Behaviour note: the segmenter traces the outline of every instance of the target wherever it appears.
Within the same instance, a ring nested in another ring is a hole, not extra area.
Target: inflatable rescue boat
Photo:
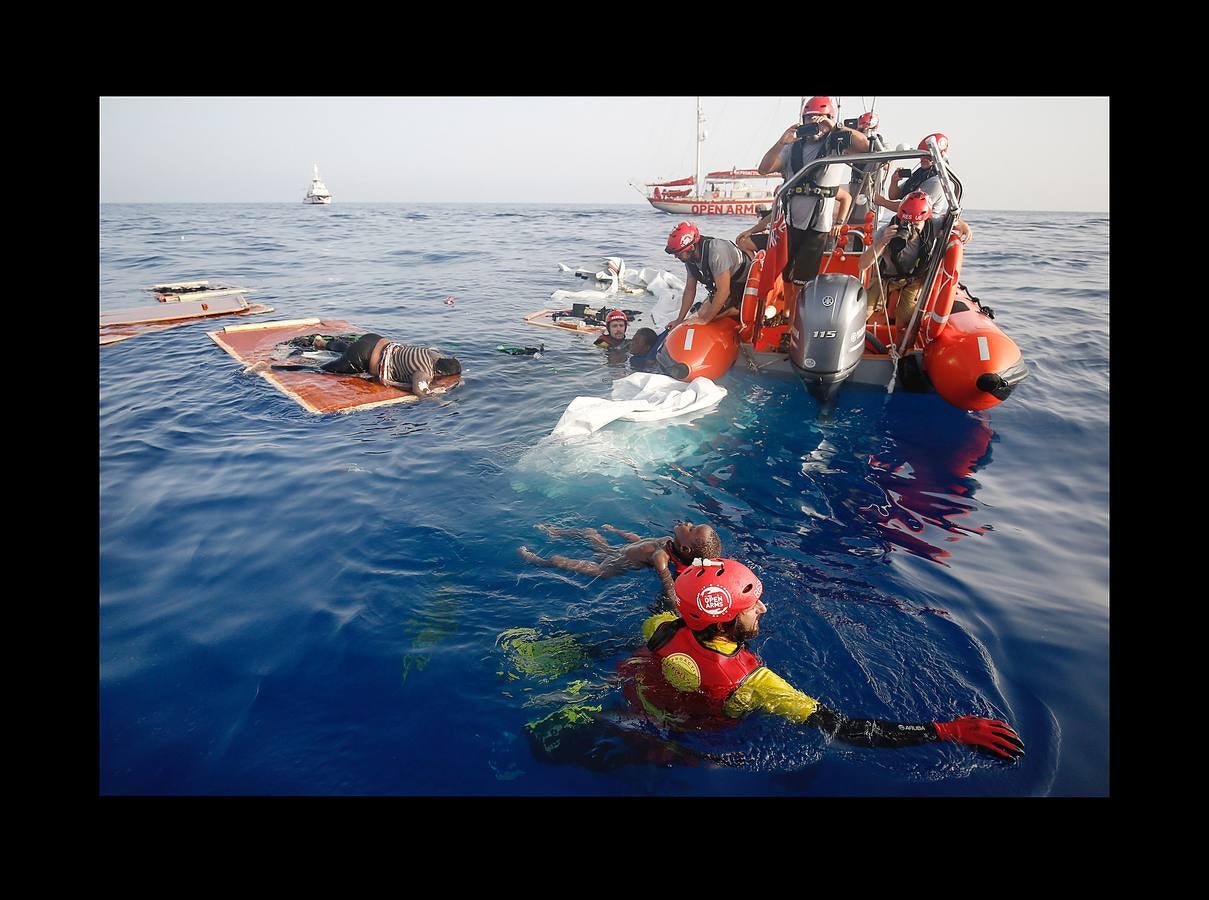
[[[964,410],[984,410],[1004,401],[1029,372],[1018,347],[993,321],[993,311],[979,302],[960,281],[964,245],[952,229],[960,212],[961,186],[930,137],[929,149],[884,151],[825,158],[809,165],[786,183],[779,193],[768,249],[757,254],[748,274],[739,316],[719,318],[704,324],[684,322],[669,333],[657,357],[661,372],[686,381],[702,375],[716,380],[742,356],[752,370],[796,374],[815,398],[827,404],[845,382],[915,392],[934,391],[950,404]],[[888,290],[886,303],[866,320],[868,279],[878,277],[876,263],[861,274],[859,264],[861,248],[872,246],[875,216],[869,211],[863,224],[843,225],[834,247],[822,257],[818,276],[801,287],[792,305],[787,303],[781,273],[786,255],[785,199],[791,186],[820,165],[887,161],[932,158],[949,200],[948,211],[937,220],[937,234],[942,235],[925,267],[919,304],[909,322],[888,322],[887,310],[894,310],[898,291]]]

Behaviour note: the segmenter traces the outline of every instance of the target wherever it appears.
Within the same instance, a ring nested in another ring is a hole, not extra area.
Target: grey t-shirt
[[[932,215],[935,220],[943,217],[948,211],[949,205],[939,177],[934,171],[931,176],[921,183],[917,189],[927,194],[932,204]]]
[[[792,227],[824,232],[829,231],[832,227],[837,202],[835,197],[823,198],[807,194],[795,194],[789,200],[789,219]],[[822,187],[846,187],[851,177],[849,164],[828,165],[820,171],[816,170],[810,181]],[[825,144],[825,140],[803,142],[802,169],[818,158]],[[799,170],[793,168],[792,155],[794,144],[782,148],[780,157],[782,165],[781,171],[787,181]],[[823,206],[813,224],[810,223],[816,207],[822,201]]]
[[[729,272],[732,276],[746,263],[746,257],[732,241],[714,239],[710,244],[707,263],[710,271],[716,277],[723,272]]]
[[[736,284],[734,275],[743,267],[747,260],[746,256],[733,242],[723,239],[715,238],[710,241],[707,258],[703,261],[715,279],[723,272],[731,273],[730,290],[729,297],[740,296],[745,284]],[[696,274],[686,263],[686,271],[689,276],[696,278]]]

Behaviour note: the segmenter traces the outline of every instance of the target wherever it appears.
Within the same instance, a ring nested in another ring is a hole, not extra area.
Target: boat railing
[[[880,164],[897,160],[935,158],[927,151],[911,150],[886,151],[823,157],[812,161],[801,170],[785,181],[777,193],[777,202],[782,205],[786,204],[789,196],[788,189],[795,186],[816,170],[831,165],[849,165],[873,162]]]
[[[926,150],[907,149],[829,156],[815,159],[783,183],[775,198],[774,213],[788,203],[789,189],[805,179],[813,172],[830,165],[852,165],[864,163],[884,163],[910,159],[930,159],[936,168],[949,206],[938,233],[944,237],[929,265],[914,313],[902,335],[897,348],[900,357],[914,342],[944,256],[943,248],[947,243],[947,238],[960,212],[960,181],[948,169],[934,138],[928,137]]]
[[[940,237],[928,267],[914,312],[901,335],[897,350],[899,358],[914,344],[924,316],[932,314],[930,303],[932,292],[942,264],[951,231],[960,213],[960,181],[949,171],[934,139],[929,135],[927,145],[949,205],[945,216],[935,233]]]

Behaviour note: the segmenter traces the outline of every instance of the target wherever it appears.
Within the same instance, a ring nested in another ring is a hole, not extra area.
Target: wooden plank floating
[[[158,302],[177,302],[187,300],[207,300],[230,295],[256,292],[254,290],[227,284],[212,284],[208,279],[201,280],[162,282],[144,289],[154,294]]]
[[[100,346],[105,346],[144,334],[166,330],[193,324],[200,319],[191,318],[164,322],[160,322],[100,325]],[[243,310],[226,314],[243,316],[270,313],[274,311],[272,307],[260,304],[250,304]]]
[[[149,286],[146,290],[153,292],[174,292],[194,290],[200,290],[209,286],[209,280],[197,280],[195,281],[188,281],[170,282]]]
[[[318,317],[287,320],[282,320],[227,326],[223,329],[223,333],[232,333],[253,330],[273,329],[289,327],[319,325],[323,320]]]
[[[542,310],[524,317],[524,321],[528,324],[587,334],[602,334],[606,330],[604,326],[591,326],[577,320],[573,317],[568,317],[569,321],[560,322],[550,318],[555,310]],[[545,316],[550,321],[539,321]]]
[[[246,310],[249,304],[242,297],[238,296],[224,297],[214,301],[184,301],[167,305],[161,305],[114,310],[100,314],[100,325],[119,325],[169,321],[183,319],[190,319],[229,314]]]
[[[221,288],[221,289],[197,291],[184,293],[156,293],[156,297],[159,302],[208,301],[212,299],[234,295],[255,292],[250,289],[242,288]]]
[[[376,381],[352,375],[344,376],[300,370],[266,370],[256,372],[275,388],[294,400],[311,413],[347,412],[380,407],[401,403],[415,403],[421,398],[411,393],[383,385]],[[248,366],[263,361],[274,361],[272,354],[278,344],[306,334],[368,333],[369,329],[360,328],[345,321],[308,318],[227,327],[207,334],[216,344],[242,364]],[[462,384],[460,376],[439,376],[432,383],[433,393],[443,393]]]

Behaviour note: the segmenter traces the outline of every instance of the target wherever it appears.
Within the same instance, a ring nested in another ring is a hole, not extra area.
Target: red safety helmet
[[[703,629],[712,624],[729,622],[758,602],[763,592],[762,582],[749,568],[733,559],[696,560],[694,565],[684,570],[675,581],[678,612],[689,628],[695,631]]]
[[[871,111],[863,114],[859,117],[857,124],[857,130],[864,131],[877,128],[879,125],[879,118],[876,113]]]
[[[699,241],[701,236],[698,227],[688,222],[680,222],[670,234],[664,251],[670,254],[674,254],[693,246]]]
[[[834,120],[836,115],[834,107],[829,97],[825,96],[815,96],[805,103],[802,109],[802,116],[803,120],[812,115],[821,115],[829,117]]]
[[[628,324],[628,318],[625,312],[620,309],[614,309],[607,314],[605,321],[606,328],[614,321],[620,321]]]
[[[949,140],[943,133],[932,133],[924,138],[920,143],[917,149],[922,150],[928,150],[927,142],[928,138],[934,138],[943,159],[947,160],[948,156]]]
[[[932,214],[932,205],[931,198],[922,191],[917,190],[908,194],[902,201],[897,214],[900,222],[907,222],[920,223],[929,219]]]

